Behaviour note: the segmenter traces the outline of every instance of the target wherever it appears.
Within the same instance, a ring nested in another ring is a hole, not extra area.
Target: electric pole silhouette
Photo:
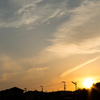
[[[72,82],[75,86],[75,90],[77,90],[77,82],[73,82],[72,80]]]
[[[75,90],[77,90],[77,82],[73,82],[72,80],[72,82],[75,86]],[[77,100],[77,91],[75,92],[76,96],[76,100]]]
[[[62,81],[63,84],[64,82],[64,92],[66,89],[65,81]]]
[[[40,86],[42,89],[41,91],[43,92],[43,86]]]

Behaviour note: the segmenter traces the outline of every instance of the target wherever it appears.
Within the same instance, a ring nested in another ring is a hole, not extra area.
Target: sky
[[[27,90],[34,90],[36,89],[40,91],[42,85],[45,92],[46,91],[50,91],[63,90],[64,85],[61,81],[66,81],[66,90],[75,90],[75,86],[70,82],[72,81],[77,82],[79,88],[83,88],[83,83],[84,79],[88,78],[92,78],[95,82],[99,82],[100,80],[100,23],[100,0],[0,0],[0,90],[2,90],[16,86],[23,89],[27,87]]]

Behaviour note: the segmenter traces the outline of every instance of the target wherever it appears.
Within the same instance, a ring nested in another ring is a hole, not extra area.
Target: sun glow
[[[88,78],[84,80],[84,87],[87,88],[91,88],[94,82],[91,78]]]

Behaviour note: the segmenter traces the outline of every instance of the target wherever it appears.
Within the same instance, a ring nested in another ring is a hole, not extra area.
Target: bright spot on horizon
[[[91,78],[88,78],[84,80],[84,84],[83,82],[85,88],[91,88],[94,82]]]

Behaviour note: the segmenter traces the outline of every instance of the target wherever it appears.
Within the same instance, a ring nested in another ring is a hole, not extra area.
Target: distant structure
[[[64,92],[66,89],[65,81],[62,81],[63,84],[64,82]]]
[[[43,86],[40,86],[42,89],[41,91],[43,92]]]
[[[77,82],[73,82],[72,80],[72,82],[75,86],[75,90],[77,90]]]

